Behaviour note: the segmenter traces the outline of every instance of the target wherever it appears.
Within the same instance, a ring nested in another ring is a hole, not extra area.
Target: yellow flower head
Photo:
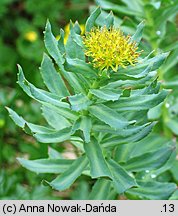
[[[31,42],[33,42],[37,40],[38,36],[36,32],[34,31],[31,31],[27,32],[24,36],[25,39]]]
[[[91,57],[93,65],[95,68],[99,68],[100,70],[112,68],[112,70],[117,71],[119,66],[123,67],[124,68],[129,65],[133,65],[138,61],[137,58],[139,57],[140,53],[141,52],[137,52],[138,47],[136,46],[136,42],[131,41],[131,40],[130,36],[125,36],[122,31],[113,27],[109,29],[107,29],[105,25],[104,27],[100,28],[94,28],[89,32],[88,32],[84,38],[83,42],[85,46],[85,55],[89,57]]]

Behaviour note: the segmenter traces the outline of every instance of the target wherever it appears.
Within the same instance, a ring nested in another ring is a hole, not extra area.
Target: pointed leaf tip
[[[92,29],[95,23],[96,19],[97,19],[101,12],[101,8],[99,5],[91,14],[87,20],[86,22],[85,31],[88,32]]]
[[[145,24],[145,20],[144,20],[138,24],[137,28],[135,33],[131,38],[132,41],[136,41],[138,46],[138,44],[139,44],[142,38],[143,31]]]

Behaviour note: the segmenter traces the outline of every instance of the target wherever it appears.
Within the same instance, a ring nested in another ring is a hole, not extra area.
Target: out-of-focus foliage
[[[47,19],[49,19],[53,24],[55,34],[57,35],[59,28],[64,26],[71,20],[69,19],[77,20],[81,23],[84,23],[86,15],[87,14],[90,1],[81,2],[80,0],[52,0],[48,1],[40,0],[2,0],[0,3],[0,23],[1,27],[0,38],[0,75],[4,75],[3,83],[9,85],[14,85],[16,78],[16,64],[19,63],[23,65],[27,70],[27,76],[34,80],[39,81],[36,68],[39,64],[42,54],[44,50],[42,39],[43,35],[43,30]]]
[[[24,173],[23,170],[18,168],[15,173],[12,172],[12,168],[11,167],[11,171],[3,170],[0,171],[0,199],[13,200],[21,199],[22,200],[26,200],[33,199],[31,200],[48,199],[55,199],[58,197],[54,195],[53,195],[49,187],[46,187],[42,185],[40,185],[40,177],[36,177],[32,174],[28,176],[28,182],[23,183],[23,185],[21,184],[20,183],[23,178]],[[29,188],[29,184],[31,185]],[[10,174],[10,179],[9,177]]]

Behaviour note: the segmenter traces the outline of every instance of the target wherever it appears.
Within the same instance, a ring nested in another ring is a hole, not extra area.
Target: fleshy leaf
[[[71,106],[71,109],[75,111],[85,110],[87,109],[90,104],[91,106],[92,101],[89,100],[88,97],[82,94],[76,94],[76,95],[68,97],[69,102]]]
[[[156,122],[154,122],[150,124],[145,127],[137,133],[131,136],[125,137],[127,138],[123,137],[125,138],[118,136],[117,136],[111,139],[110,137],[107,139],[102,140],[101,145],[102,143],[102,146],[106,148],[107,146],[107,148],[117,146],[123,144],[128,144],[132,142],[137,142],[144,138],[145,137],[151,132],[153,127],[154,127],[155,123]]]
[[[107,101],[111,100],[113,101],[118,100],[121,94],[121,91],[118,90],[116,94],[116,91],[112,91],[111,89],[90,89],[90,92],[99,98]]]
[[[137,110],[137,111],[142,110],[146,110],[152,108],[156,106],[162,102],[163,102],[167,95],[168,95],[168,91],[164,90],[163,90],[157,94],[145,95],[135,96],[127,97],[123,97],[118,100],[119,101],[113,102],[114,103],[109,102],[105,105],[107,105],[111,108],[118,111],[122,111]]]
[[[88,18],[86,22],[85,31],[88,32],[94,27],[95,22],[99,15],[100,15],[101,11],[100,7],[97,7],[91,14],[89,18]]]
[[[111,173],[112,173],[112,177],[113,183],[115,187],[115,188],[119,194],[121,194],[125,192],[128,189],[134,186],[137,186],[137,184],[134,178],[129,175],[125,169],[113,160],[112,159],[108,159],[108,162],[107,160]]]
[[[52,33],[51,29],[51,25],[50,25],[49,21],[47,21],[44,34],[44,39],[46,48],[51,56],[52,56],[58,65],[60,65],[64,63],[64,60],[61,53],[60,52],[59,48],[58,47],[58,43],[56,39]]]
[[[141,186],[137,188],[132,188],[126,191],[126,195],[130,198],[132,199],[151,200],[167,200],[173,193],[176,189],[176,184],[170,183],[162,183],[154,181],[154,182],[152,181],[148,182],[150,181],[144,182],[145,181],[140,181],[137,183]]]
[[[104,24],[104,26],[105,24],[108,29],[114,25],[114,16],[112,10],[108,15],[105,20]]]
[[[89,107],[89,112],[96,117],[107,124],[116,129],[122,129],[130,124],[132,124],[136,121],[132,121],[130,122],[126,120],[128,119],[126,119],[120,115],[115,111],[104,105],[100,104],[101,105],[93,105]]]
[[[73,162],[73,160],[61,159],[44,159],[32,160],[28,160],[21,158],[17,158],[20,164],[24,167],[33,172],[40,173],[61,173],[65,171],[70,167]]]
[[[159,149],[155,151],[149,152],[136,157],[134,157],[127,161],[125,165],[124,163],[123,166],[126,170],[130,171],[134,171],[137,172],[146,170],[155,169],[160,167],[164,165],[171,155],[174,150],[175,149],[171,146],[167,146]],[[144,164],[143,162],[144,160]]]
[[[71,59],[67,58],[65,63],[64,66],[64,67],[67,71],[72,72],[78,74],[76,73],[83,75],[83,76],[88,78],[92,78],[92,79],[97,77],[97,74],[93,67],[89,64],[84,62],[84,61],[81,60],[76,58],[75,59]]]
[[[69,128],[65,128],[59,131],[48,133],[38,133],[34,134],[34,136],[39,142],[44,143],[57,143],[65,141],[69,139],[70,139],[70,135],[71,127],[67,127]]]
[[[74,124],[72,128],[72,132],[71,132],[72,134],[76,132],[75,131],[79,130],[80,129],[83,133],[84,139],[86,143],[90,142],[90,134],[92,126],[91,118],[88,116],[83,116],[77,120]]]
[[[143,20],[137,27],[137,29],[135,33],[131,38],[132,41],[136,41],[137,43],[138,45],[141,40],[143,31],[145,24],[145,23]]]
[[[75,160],[72,164],[65,172],[60,175],[55,179],[51,182],[49,183],[51,187],[57,190],[64,190],[70,187],[77,178],[81,175],[83,171],[86,167],[88,163],[86,156],[83,156]]]
[[[92,200],[106,200],[108,196],[110,191],[109,189],[111,185],[111,181],[106,179],[98,179],[92,188],[92,190],[89,196],[89,199]]]
[[[42,108],[43,115],[47,121],[49,125],[53,127],[54,129],[59,130],[60,130],[67,127],[71,126],[71,125],[70,121],[63,116],[58,112],[55,111],[55,110],[43,105]]]
[[[90,143],[85,143],[84,146],[85,151],[90,163],[91,172],[91,176],[92,178],[96,178],[105,176],[106,177],[110,177],[111,179],[111,174],[107,164],[104,157],[101,146],[100,145],[96,139],[92,139]]]
[[[65,96],[69,96],[70,95],[68,91],[60,74],[58,73],[57,72],[53,64],[51,59],[49,58],[47,54],[44,54],[43,59],[41,66],[41,74],[43,78],[44,82],[47,87],[51,92],[63,97]]]

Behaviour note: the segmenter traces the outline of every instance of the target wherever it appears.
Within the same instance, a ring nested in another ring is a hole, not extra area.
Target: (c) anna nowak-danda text
[[[19,214],[21,212],[25,213],[28,212],[47,212],[51,213],[56,212],[102,212],[116,212],[117,210],[116,206],[114,206],[110,204],[105,205],[102,203],[99,205],[94,205],[87,203],[84,205],[78,205],[80,204],[72,205],[61,205],[49,204],[45,206],[41,205],[40,206],[36,205],[32,206],[33,205],[29,205],[21,204],[18,210]]]

